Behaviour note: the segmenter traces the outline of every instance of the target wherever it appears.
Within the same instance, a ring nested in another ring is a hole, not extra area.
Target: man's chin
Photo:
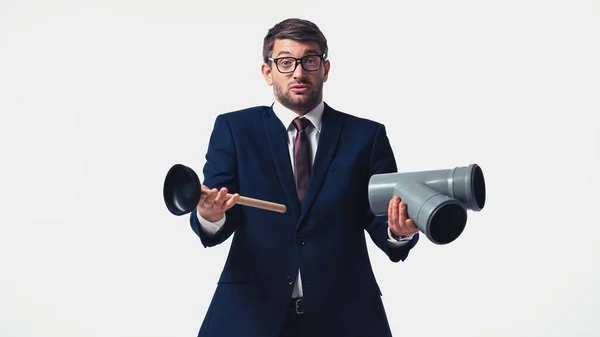
[[[294,110],[302,111],[312,109],[315,102],[313,97],[308,93],[297,94],[293,93],[289,93],[284,96],[282,100],[285,105]]]
[[[307,104],[309,100],[309,96],[305,95],[306,96],[293,96],[288,100],[292,103],[295,104],[299,104],[299,105],[303,104]]]
[[[310,97],[310,92],[295,92],[291,91],[293,92],[288,92],[288,98],[292,99],[296,99],[301,100]]]

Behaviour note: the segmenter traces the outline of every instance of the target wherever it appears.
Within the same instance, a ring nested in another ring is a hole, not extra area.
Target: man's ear
[[[270,86],[274,85],[273,84],[272,71],[270,67],[267,63],[263,63],[261,67],[261,70],[266,82]]]
[[[330,62],[329,60],[325,60],[324,65],[324,82],[326,82],[327,81],[330,68]]]

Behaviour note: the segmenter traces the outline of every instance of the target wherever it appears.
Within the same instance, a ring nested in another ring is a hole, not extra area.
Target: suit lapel
[[[268,107],[262,117],[266,138],[268,141],[275,166],[280,182],[288,201],[288,206],[295,214],[299,214],[300,210],[300,204],[297,196],[294,178],[289,153],[286,128],[273,112],[272,107]]]
[[[333,158],[338,145],[342,126],[342,118],[340,113],[332,109],[326,104],[325,105],[322,120],[321,134],[319,139],[317,151],[313,165],[307,193],[302,204],[299,223],[303,220],[319,192],[328,170],[330,163]],[[295,185],[292,176],[291,180],[295,192]]]

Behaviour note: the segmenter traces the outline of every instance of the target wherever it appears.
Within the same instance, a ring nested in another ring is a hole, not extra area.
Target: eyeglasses
[[[288,57],[272,58],[267,58],[271,61],[275,63],[277,68],[280,73],[292,73],[296,70],[299,61],[305,71],[315,71],[319,70],[321,66],[326,55],[324,54],[322,55],[308,55],[301,58]]]

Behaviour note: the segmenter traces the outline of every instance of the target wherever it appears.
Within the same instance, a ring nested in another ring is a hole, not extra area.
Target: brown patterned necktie
[[[310,176],[311,166],[311,154],[309,141],[306,132],[306,128],[312,124],[307,118],[295,118],[293,123],[297,130],[298,130],[294,145],[294,157],[295,177],[296,187],[299,199],[301,204],[305,196]]]

